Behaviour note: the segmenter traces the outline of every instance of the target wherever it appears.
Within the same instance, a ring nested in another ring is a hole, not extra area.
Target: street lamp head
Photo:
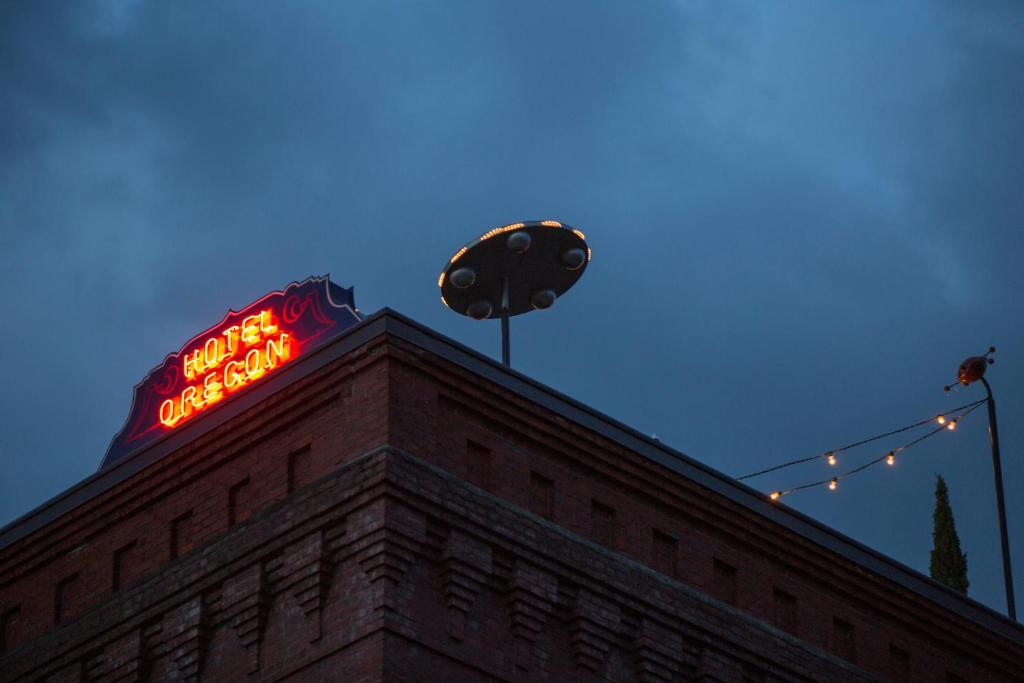
[[[981,378],[984,374],[988,364],[985,358],[980,356],[973,356],[966,359],[960,364],[957,375],[958,382],[966,386]]]
[[[957,379],[960,384],[967,386],[983,377],[989,364],[994,363],[994,359],[988,357],[988,354],[994,352],[994,347],[990,347],[989,352],[981,356],[973,356],[966,359],[960,364],[957,375]]]
[[[578,280],[586,268],[591,256],[584,233],[558,221],[545,220],[513,223],[492,229],[460,248],[446,263],[438,278],[442,303],[451,310],[477,320],[501,319],[502,361],[506,366],[510,365],[509,342],[509,318],[532,311],[548,309]]]
[[[446,263],[437,281],[443,299],[452,311],[477,319],[499,319],[505,314],[511,317],[550,307],[576,283],[588,266],[591,254],[583,232],[556,220],[518,222],[492,229],[460,248]]]

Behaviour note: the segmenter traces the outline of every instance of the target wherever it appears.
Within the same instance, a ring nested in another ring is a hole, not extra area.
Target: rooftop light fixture
[[[509,317],[551,307],[582,275],[592,255],[581,231],[557,221],[546,220],[516,223],[492,229],[459,249],[448,261],[438,279],[442,303],[455,312],[480,320],[497,318],[501,320],[502,344],[502,362],[510,367],[509,330]]]

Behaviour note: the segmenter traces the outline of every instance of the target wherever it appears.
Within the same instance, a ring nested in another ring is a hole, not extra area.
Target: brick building
[[[112,464],[0,531],[0,681],[481,681],[1024,681],[1024,629],[996,613],[637,432],[386,309],[151,446]]]

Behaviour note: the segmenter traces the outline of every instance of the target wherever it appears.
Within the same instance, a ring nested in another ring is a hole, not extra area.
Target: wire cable
[[[755,477],[792,466],[824,458],[834,458],[834,455],[884,438],[905,432],[932,422],[937,418],[933,417],[888,432],[857,441],[839,448],[830,450],[824,453],[779,464],[762,470],[735,478],[739,481]],[[957,407],[946,412],[937,414],[937,417],[944,417],[965,409],[972,410],[988,399],[980,399],[980,400]]]
[[[896,454],[904,451],[943,431],[950,431],[950,425],[955,425],[985,402],[986,398],[940,415],[945,416],[962,409],[967,409],[945,424],[881,456],[848,471],[822,480],[808,483],[773,492],[768,495],[771,500],[776,500],[783,496],[799,491],[828,484],[830,489],[834,489],[839,481],[865,470],[885,460],[889,460],[891,465]],[[921,426],[923,422],[915,426]],[[906,431],[905,428],[898,431]]]

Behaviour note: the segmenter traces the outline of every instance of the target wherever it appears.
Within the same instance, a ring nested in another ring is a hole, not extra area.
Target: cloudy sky
[[[538,3],[465,0],[445,3],[313,2],[21,2],[0,7],[0,285],[4,291],[0,409],[0,524],[12,520],[93,472],[129,410],[132,386],[170,351],[235,308],[299,278],[324,273],[351,286],[364,313],[388,306],[487,354],[498,354],[498,326],[457,316],[439,305],[436,275],[457,246],[494,226],[525,219],[558,219],[585,230],[595,256],[585,276],[552,310],[512,321],[515,368],[732,475],[834,448],[982,397],[979,385],[944,395],[960,360],[995,344],[1000,351],[989,374],[999,400],[1010,530],[1019,576],[1024,562],[1024,4],[1017,2],[704,2]],[[841,483],[839,491],[812,490],[786,497],[786,503],[921,571],[928,571],[935,472],[947,477],[976,600],[1005,610],[985,412],[977,411],[958,428],[906,453],[895,468],[874,468]],[[765,492],[828,476],[820,462],[751,481]],[[860,463],[902,443],[898,439],[849,453],[843,463]]]

